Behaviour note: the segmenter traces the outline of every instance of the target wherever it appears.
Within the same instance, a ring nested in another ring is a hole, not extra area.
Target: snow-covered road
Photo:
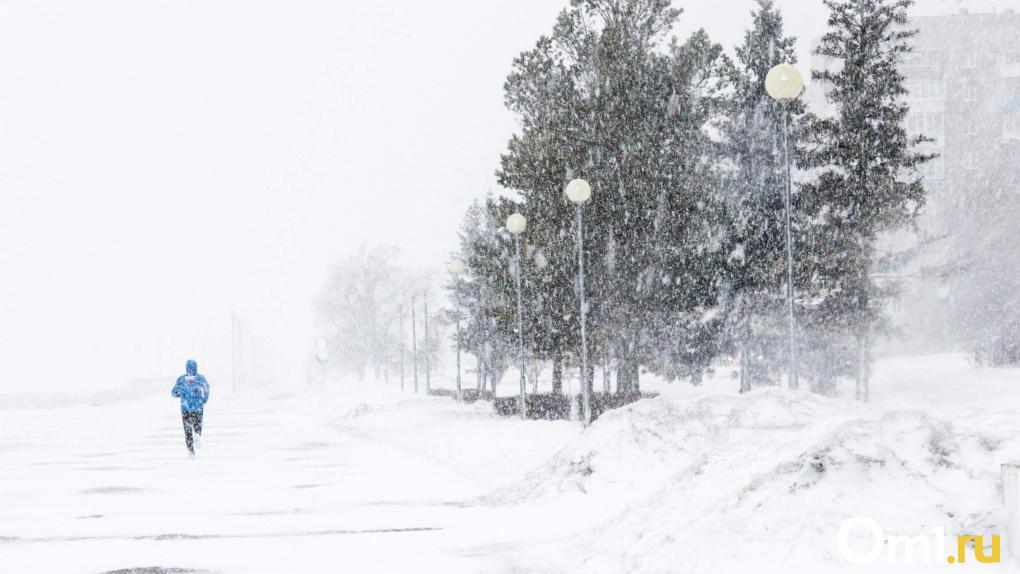
[[[242,394],[231,397],[220,393],[208,406],[204,447],[194,460],[187,458],[174,399],[146,400],[111,406],[4,412],[0,448],[0,571],[7,573],[91,573],[120,571],[157,572],[161,569],[224,572],[479,572],[494,569],[504,558],[476,550],[503,535],[497,528],[482,528],[485,510],[447,502],[485,493],[496,479],[513,477],[515,456],[463,468],[390,441],[385,434],[344,428],[344,413],[367,398],[334,393]],[[373,407],[404,411],[399,394],[372,396]],[[459,444],[464,448],[485,448],[485,438],[465,433]],[[445,412],[448,399],[420,399],[434,404],[431,411]],[[563,437],[576,432],[570,425],[558,424]],[[459,443],[433,445],[439,453]],[[487,411],[468,409],[487,420]]]
[[[606,414],[585,432],[571,422],[523,421],[492,416],[490,404],[458,405],[452,400],[353,385],[327,390],[250,390],[234,395],[215,391],[206,414],[205,446],[193,461],[186,455],[175,401],[170,396],[111,405],[0,411],[0,573],[286,573],[619,573],[926,572],[939,565],[884,563],[856,571],[835,552],[835,534],[846,519],[859,513],[879,520],[890,534],[913,535],[941,525],[951,534],[1002,534],[1005,518],[998,467],[1020,459],[1020,369],[979,370],[959,355],[884,360],[878,366],[871,405],[772,388],[738,396],[728,372],[719,372],[702,386],[649,384],[663,395]],[[998,565],[976,565],[985,573],[1019,571],[1012,560]]]

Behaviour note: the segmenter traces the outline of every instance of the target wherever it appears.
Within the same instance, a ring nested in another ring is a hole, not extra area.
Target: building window
[[[1005,83],[1005,94],[1007,98],[1011,98],[1015,100],[1020,99],[1020,79],[1016,78],[1008,78]],[[1015,101],[1012,105],[1017,105]]]
[[[1003,116],[1003,136],[1011,138],[1020,138],[1020,113],[1010,113]]]
[[[967,83],[964,87],[963,96],[964,94],[964,101],[971,102],[975,102],[978,100],[977,93],[977,87],[972,83]]]
[[[945,84],[943,80],[939,79],[924,78],[911,81],[906,84],[906,88],[910,99],[919,100],[925,100],[945,98]]]
[[[915,135],[919,135],[922,131],[922,125],[923,114],[916,112],[910,112],[906,121],[906,129],[908,134]]]
[[[944,179],[944,161],[941,154],[933,159],[923,164],[922,171],[922,175],[925,180],[940,180]]]
[[[941,52],[936,50],[915,50],[904,55],[902,60],[905,65],[915,67],[933,67],[938,65],[941,60]]]

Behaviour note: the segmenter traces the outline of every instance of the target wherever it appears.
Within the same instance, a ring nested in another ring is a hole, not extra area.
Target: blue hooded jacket
[[[172,395],[181,399],[181,413],[202,412],[209,396],[209,386],[204,376],[198,373],[196,360],[188,360],[186,364],[186,374],[178,378],[172,390]]]

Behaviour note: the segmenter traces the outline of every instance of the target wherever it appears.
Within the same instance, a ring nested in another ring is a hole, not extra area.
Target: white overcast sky
[[[274,354],[291,359],[311,350],[312,301],[331,262],[365,242],[400,245],[408,264],[427,268],[442,263],[455,244],[455,231],[466,204],[496,187],[493,171],[515,123],[502,106],[502,84],[513,58],[549,29],[567,0],[392,0],[387,2],[158,0],[24,1],[0,0],[0,383],[0,392],[115,386],[133,377],[173,376],[190,353],[225,383],[228,355],[208,341],[225,341],[229,310],[237,310]],[[683,36],[701,26],[730,49],[742,36],[753,0],[677,0],[686,12],[677,31]],[[826,14],[820,0],[779,1],[806,58],[808,41],[823,32]],[[958,10],[960,0],[922,0],[920,11]],[[1019,0],[962,2],[974,9],[1018,7]],[[299,377],[291,361],[282,374]]]

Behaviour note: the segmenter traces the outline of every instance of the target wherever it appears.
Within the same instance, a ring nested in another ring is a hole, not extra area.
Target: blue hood
[[[209,397],[209,386],[204,376],[198,374],[197,364],[193,359],[186,362],[187,373],[178,378],[171,392],[172,396],[181,398],[181,413],[202,412],[205,404]]]

